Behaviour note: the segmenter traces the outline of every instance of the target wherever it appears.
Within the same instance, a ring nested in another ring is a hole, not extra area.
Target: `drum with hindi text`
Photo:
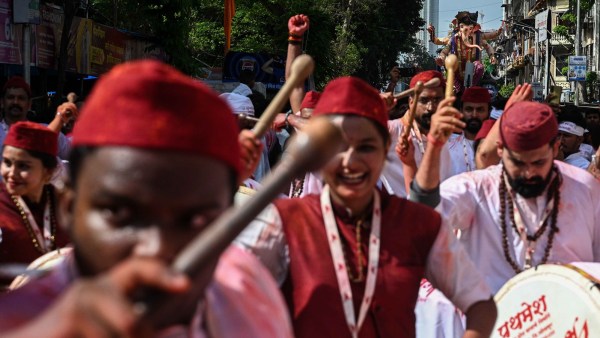
[[[552,337],[585,338],[600,337],[600,263],[585,263],[580,262],[564,265],[546,264],[524,271],[507,282],[498,292],[495,297],[498,308],[498,318],[491,336],[497,338],[548,338]]]

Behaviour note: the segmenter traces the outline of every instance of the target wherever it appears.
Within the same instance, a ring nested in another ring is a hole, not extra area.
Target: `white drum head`
[[[34,261],[28,265],[28,269],[33,270],[50,270],[62,262],[67,255],[72,251],[72,247],[67,247],[51,251],[39,257]],[[9,287],[9,290],[13,290],[19,288],[28,283],[30,279],[28,275],[20,275],[13,280]]]
[[[575,263],[571,265],[541,265],[534,269],[527,270],[508,281],[498,292],[495,297],[498,308],[498,318],[491,336],[504,338],[515,337],[523,338],[570,337],[597,337],[600,333],[600,292],[597,277],[600,271],[600,263]]]

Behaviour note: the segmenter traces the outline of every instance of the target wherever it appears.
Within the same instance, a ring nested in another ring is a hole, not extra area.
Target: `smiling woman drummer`
[[[58,135],[43,125],[30,122],[17,122],[11,126],[4,143],[2,150],[2,161],[0,169],[3,181],[0,185],[0,263],[19,263],[28,264],[40,256],[59,247],[65,246],[68,242],[68,235],[60,228],[56,211],[56,193],[54,187],[49,182],[57,166],[57,145]],[[0,288],[10,281],[0,279]]]
[[[325,115],[342,129],[346,146],[327,164],[322,173],[326,185],[321,195],[310,195],[300,199],[279,200],[266,210],[237,241],[258,255],[280,282],[291,313],[296,337],[415,337],[414,309],[421,278],[426,277],[466,313],[468,330],[464,337],[488,337],[491,331],[496,313],[490,290],[438,214],[431,209],[385,193],[376,187],[391,142],[387,129],[387,110],[377,91],[361,79],[344,77],[332,81],[325,89],[312,115]]]

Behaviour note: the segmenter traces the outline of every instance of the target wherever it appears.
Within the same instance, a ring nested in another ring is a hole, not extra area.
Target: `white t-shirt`
[[[586,169],[590,166],[590,161],[586,159],[582,153],[581,152],[577,152],[570,155],[564,159],[564,162],[570,164],[579,168]]]
[[[592,156],[595,152],[595,150],[592,145],[584,143],[581,143],[581,144],[579,148],[580,153],[589,161],[591,161],[591,158]]]

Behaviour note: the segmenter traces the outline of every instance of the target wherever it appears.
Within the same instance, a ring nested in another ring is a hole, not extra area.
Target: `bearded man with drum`
[[[517,102],[508,108],[499,121],[499,139],[496,149],[502,163],[482,170],[457,175],[439,184],[439,157],[442,146],[428,147],[421,166],[412,185],[411,198],[436,206],[445,219],[459,231],[459,238],[475,264],[483,274],[490,287],[495,293],[511,278],[525,269],[546,263],[568,263],[576,261],[600,262],[600,185],[587,171],[553,160],[559,148],[557,121],[551,108],[543,104],[532,102]],[[456,118],[448,114],[433,114],[432,128],[441,132],[433,137],[445,142],[444,135],[457,128]]]

